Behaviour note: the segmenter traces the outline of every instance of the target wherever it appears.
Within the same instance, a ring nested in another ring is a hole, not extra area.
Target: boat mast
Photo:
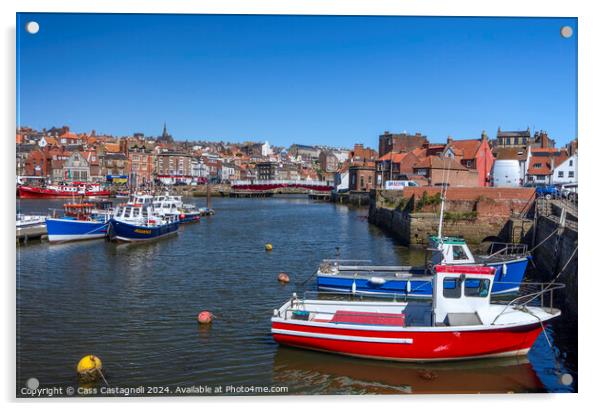
[[[447,168],[445,176],[441,193],[441,205],[439,219],[438,234],[438,238],[440,242],[442,239],[443,220],[445,203],[446,195],[449,182],[449,178],[451,167],[451,158],[449,158],[449,163]],[[443,156],[444,165],[447,157]]]

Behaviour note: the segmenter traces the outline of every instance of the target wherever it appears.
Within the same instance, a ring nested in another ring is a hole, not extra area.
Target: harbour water
[[[542,333],[527,358],[435,364],[401,364],[349,358],[282,347],[274,343],[270,334],[270,316],[294,291],[315,290],[315,278],[310,278],[322,259],[334,257],[337,245],[342,258],[369,259],[378,264],[422,265],[425,252],[400,246],[386,234],[366,221],[367,210],[285,196],[263,199],[212,198],[216,214],[196,224],[182,226],[177,236],[148,244],[115,244],[103,240],[58,244],[36,241],[17,249],[17,396],[30,378],[38,378],[41,387],[78,387],[74,368],[81,357],[92,352],[102,359],[108,384],[113,387],[159,387],[154,394],[175,394],[177,387],[244,387],[235,394],[257,394],[253,387],[287,387],[273,390],[275,394],[445,393],[466,392],[574,392],[577,386],[577,320],[563,316],[547,328],[553,350]],[[50,208],[60,208],[63,201],[21,200],[18,207],[25,213],[45,212]],[[196,316],[202,310],[212,311],[216,318],[211,326],[198,326]],[[281,270],[290,274],[291,282],[283,286],[275,280]],[[264,251],[264,243],[273,243],[273,252]],[[199,207],[206,201],[198,199]]]

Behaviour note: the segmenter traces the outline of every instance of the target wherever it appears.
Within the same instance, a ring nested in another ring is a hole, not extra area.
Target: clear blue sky
[[[477,138],[484,128],[492,138],[497,129],[545,129],[561,146],[577,135],[577,20],[572,18],[475,18],[288,16],[128,15],[85,14],[18,14],[17,18],[17,123],[38,128],[68,125],[74,130],[126,135],[139,131],[151,136],[160,134],[164,120],[175,139],[244,140],[268,140],[273,144],[288,146],[297,143],[350,146],[356,141],[375,147],[383,130],[421,132],[433,142],[442,141],[449,135],[458,138]],[[40,30],[35,36],[25,32],[25,24],[32,19],[40,23]],[[560,27],[569,24],[576,34],[568,40],[560,36]]]

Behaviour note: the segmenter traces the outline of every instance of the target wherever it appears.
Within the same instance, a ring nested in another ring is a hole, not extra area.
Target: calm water
[[[212,199],[216,215],[202,220],[199,224],[183,226],[178,236],[148,244],[118,245],[101,240],[55,245],[32,243],[19,249],[17,255],[17,391],[32,377],[38,378],[42,386],[78,386],[74,367],[83,355],[93,353],[102,359],[111,387],[169,386],[172,393],[177,386],[286,386],[289,393],[308,394],[479,392],[561,392],[576,390],[576,325],[564,317],[549,328],[556,357],[541,334],[528,358],[496,361],[472,361],[459,363],[410,365],[355,359],[282,347],[274,343],[270,335],[270,315],[295,291],[316,289],[313,278],[303,286],[322,259],[334,256],[336,246],[340,247],[342,258],[369,259],[380,264],[421,264],[424,259],[423,251],[404,248],[366,221],[367,210],[312,202],[304,198]],[[60,207],[61,201],[25,200],[18,205],[24,212],[45,211],[50,207]],[[212,326],[199,326],[195,318],[201,310],[210,310],[218,317]],[[275,280],[280,270],[290,273],[291,283],[283,286]],[[562,385],[559,374],[570,372],[575,379],[571,385]],[[273,243],[274,250],[268,253],[263,250],[266,242]]]

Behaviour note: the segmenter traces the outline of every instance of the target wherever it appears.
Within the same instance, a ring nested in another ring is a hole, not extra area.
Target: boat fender
[[[406,283],[406,292],[407,294],[411,293],[412,289],[411,281],[408,280]]]
[[[502,274],[505,276],[507,273],[507,265],[504,263],[502,266]]]
[[[377,285],[381,285],[385,284],[386,280],[384,278],[380,277],[371,277],[369,281],[372,284]]]
[[[355,279],[352,284],[351,290],[353,295],[354,294],[356,293],[356,284]]]
[[[267,243],[266,245],[265,243],[265,250],[268,251],[272,251],[273,247],[271,243]]]

